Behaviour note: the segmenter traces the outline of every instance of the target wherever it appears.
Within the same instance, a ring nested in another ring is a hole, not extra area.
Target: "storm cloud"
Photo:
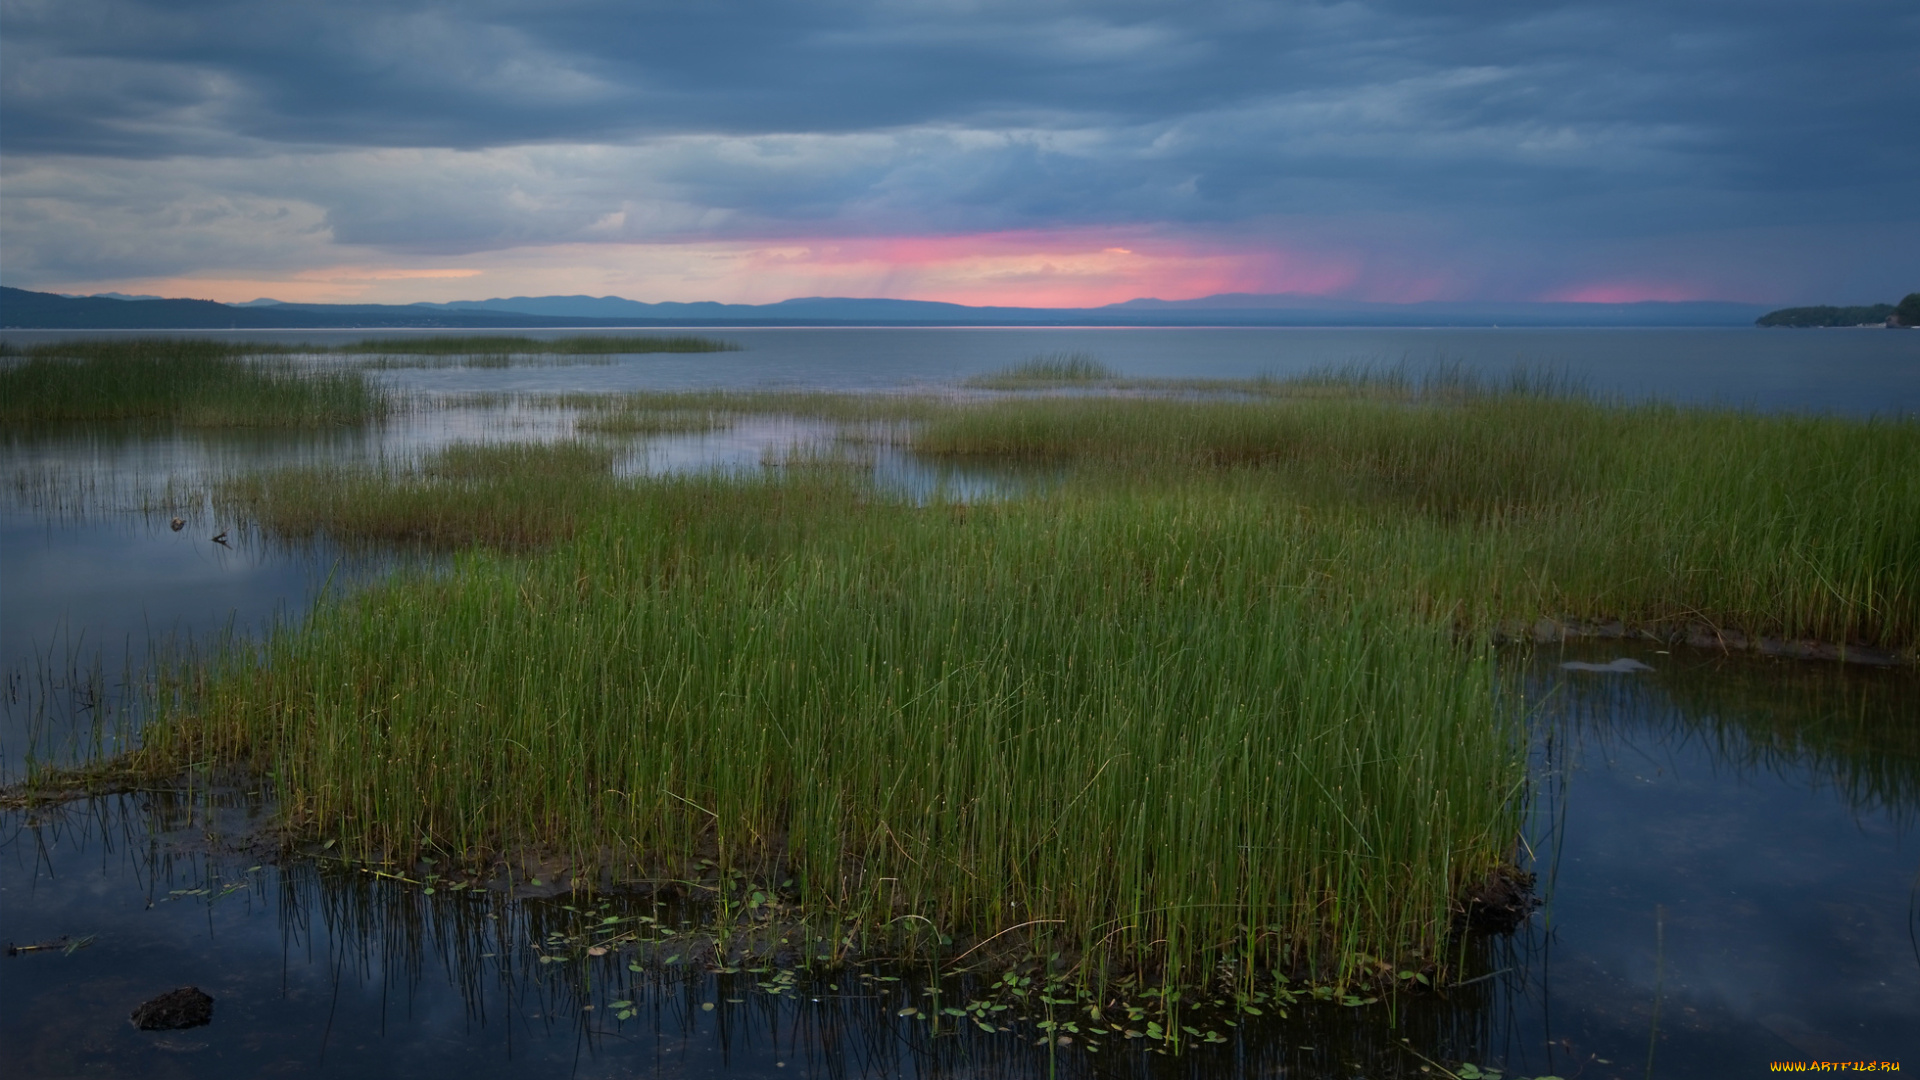
[[[1744,299],[1885,299],[1920,286],[1920,8],[1897,2],[1276,3],[822,2],[352,4],[5,0],[0,7],[0,272],[12,286],[187,277],[265,280],[328,263],[488,262],[489,252],[617,261],[628,248],[1014,234],[1100,237],[1167,250],[1272,251],[1350,268],[1331,287],[1370,298],[1528,299],[1605,288]]]

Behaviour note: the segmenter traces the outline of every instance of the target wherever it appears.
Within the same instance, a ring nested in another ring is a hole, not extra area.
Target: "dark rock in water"
[[[1469,888],[1461,899],[1459,921],[1469,929],[1487,933],[1510,934],[1522,924],[1540,903],[1532,891],[1537,876],[1512,866],[1501,866],[1485,880]]]
[[[164,993],[138,1006],[131,1015],[132,1022],[142,1030],[169,1030],[195,1027],[210,1024],[214,999],[197,987],[187,986]]]

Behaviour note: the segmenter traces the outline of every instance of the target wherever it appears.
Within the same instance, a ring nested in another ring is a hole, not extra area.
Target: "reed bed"
[[[622,879],[684,880],[705,864],[792,886],[798,903],[871,928],[927,921],[972,943],[1018,941],[1090,980],[1121,974],[1172,986],[1259,968],[1304,969],[1335,983],[1438,964],[1457,896],[1511,857],[1522,803],[1524,736],[1492,669],[1486,642],[1511,618],[1686,620],[1912,652],[1920,637],[1920,425],[1595,403],[1520,384],[1413,393],[1360,385],[1351,396],[1239,402],[1080,398],[925,404],[909,437],[918,453],[950,461],[1048,465],[1065,478],[1041,494],[982,505],[913,507],[881,498],[849,470],[800,469],[748,478],[612,479],[607,450],[593,445],[455,451],[413,473],[311,473],[236,493],[270,530],[428,541],[459,552],[446,573],[406,575],[319,609],[305,625],[179,678],[141,753],[151,764],[236,760],[272,774],[294,825],[368,858],[434,851],[472,860],[537,849]]]
[[[708,415],[720,417],[773,414],[848,422],[925,420],[946,414],[952,402],[920,394],[850,393],[819,391],[748,391],[706,390],[677,392],[645,391],[615,395],[582,393],[529,395],[522,400],[529,404],[580,409],[585,413],[581,422],[589,430],[620,431],[630,421],[646,425],[645,417],[656,415]]]
[[[472,354],[397,355],[387,354],[372,356],[356,362],[355,366],[367,370],[441,369],[461,368],[470,369],[497,369],[538,367],[609,366],[618,363],[618,357],[611,354],[597,354],[552,356],[533,354],[479,353]]]
[[[218,486],[216,496],[226,510],[262,523],[282,539],[309,540],[326,534],[350,545],[373,543],[446,551],[480,545],[509,550],[530,550],[575,534],[584,519],[600,515],[623,494],[614,490],[612,467],[614,451],[605,445],[562,444],[455,445],[419,468],[397,473],[377,465],[293,468],[232,478]]]
[[[317,427],[365,422],[383,414],[389,406],[385,396],[358,371],[317,372],[296,367],[290,360],[261,358],[291,351],[285,348],[188,339],[152,338],[108,341],[83,341],[34,346],[17,362],[0,365],[0,423],[90,421],[167,421],[195,427]]]
[[[1174,982],[1210,976],[1220,962],[1311,967],[1333,980],[1365,976],[1379,956],[1437,959],[1455,895],[1510,854],[1521,755],[1515,724],[1500,718],[1485,650],[1462,646],[1448,625],[1330,581],[1333,546],[1300,544],[1265,500],[1156,492],[924,510],[874,501],[862,486],[811,471],[796,479],[583,485],[603,509],[534,557],[470,548],[446,575],[411,575],[319,611],[309,622],[183,687],[171,721],[150,728],[145,754],[163,760],[242,760],[276,775],[283,806],[299,827],[339,838],[360,854],[553,850],[627,878],[676,879],[702,858],[773,880],[792,878],[802,904],[875,926],[915,916],[983,941],[1007,929],[1094,972],[1136,971]]]
[[[1468,629],[1486,632],[1503,620],[1555,617],[1648,624],[1699,623],[1758,635],[1864,645],[1911,654],[1920,641],[1920,422],[1761,415],[1726,410],[1598,403],[1526,392],[1410,404],[1373,400],[1255,403],[1043,398],[954,411],[924,427],[914,441],[920,453],[959,460],[1044,461],[1071,467],[1090,484],[1210,484],[1223,491],[1263,491],[1276,502],[1309,508],[1321,519],[1351,519],[1378,569],[1369,572],[1435,614],[1449,613]]]
[[[1090,353],[1065,351],[1034,356],[1013,367],[967,379],[964,386],[981,389],[1020,390],[1093,385],[1118,379],[1118,373]]]

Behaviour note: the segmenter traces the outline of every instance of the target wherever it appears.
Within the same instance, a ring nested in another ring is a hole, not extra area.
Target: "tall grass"
[[[37,346],[25,351],[25,360],[0,366],[0,422],[104,420],[164,420],[191,426],[325,426],[362,422],[386,411],[386,398],[359,372],[317,372],[302,370],[288,362],[247,358],[257,353],[272,354],[286,349],[190,339],[155,338],[107,341],[84,341]]]
[[[1696,622],[1761,634],[1911,650],[1920,643],[1920,422],[1774,416],[1660,405],[1618,406],[1517,392],[1436,404],[1330,400],[1273,404],[1051,398],[954,411],[926,425],[915,441],[920,452],[957,458],[1076,464],[1089,483],[1198,484],[1251,492],[1329,517],[1365,522],[1366,546],[1423,606],[1483,629],[1505,619],[1556,617],[1653,623]]]
[[[356,366],[368,370],[436,369],[462,368],[475,369],[502,369],[518,367],[610,366],[618,362],[616,355],[602,354],[557,356],[511,354],[507,353],[478,353],[472,354],[399,355],[384,354],[372,356],[357,362]]]
[[[1092,354],[1081,352],[1057,352],[1032,357],[1010,368],[968,379],[964,385],[985,389],[1033,389],[1093,384],[1116,379],[1118,374]]]
[[[447,551],[477,545],[514,550],[534,549],[575,534],[587,517],[601,515],[618,495],[613,489],[612,448],[581,443],[550,444],[458,445],[448,448],[418,470],[395,474],[378,466],[294,468],[233,478],[220,485],[216,494],[225,508],[264,524],[282,538],[305,540],[327,535],[348,544],[380,543]]]
[[[433,848],[472,856],[530,846],[651,878],[683,876],[698,857],[794,880],[806,903],[876,925],[914,915],[983,938],[1014,927],[1095,970],[1137,970],[1173,980],[1207,976],[1218,962],[1317,964],[1327,978],[1359,975],[1368,955],[1436,956],[1456,891],[1508,854],[1520,764],[1514,726],[1497,713],[1485,655],[1458,645],[1446,624],[1326,579],[1327,544],[1300,545],[1261,499],[1188,498],[1176,492],[1038,500],[960,513],[877,503],[860,487],[813,474],[788,483],[682,480],[596,487],[603,511],[533,558],[470,550],[446,576],[408,576],[335,606],[184,690],[171,723],[149,728],[147,754],[171,760],[242,759],[274,773],[293,821],[369,853]]]
[[[544,395],[532,399],[533,403],[580,409],[575,429],[583,433],[614,435],[640,435],[705,431],[724,427],[743,416],[772,414],[840,422],[844,434],[904,431],[906,423],[943,414],[944,403],[924,396],[796,391],[717,391],[641,392],[619,395],[589,394]]]
[[[321,473],[272,481],[248,496],[260,521],[281,532],[416,538],[395,525],[434,522],[430,540],[461,552],[448,573],[404,576],[322,610],[252,653],[184,674],[142,753],[154,764],[237,759],[274,774],[292,823],[368,855],[434,849],[473,859],[533,847],[619,874],[673,880],[703,859],[795,884],[805,903],[872,926],[925,919],[985,942],[1005,930],[1093,976],[1134,973],[1176,984],[1254,965],[1307,965],[1338,981],[1404,958],[1439,962],[1453,898],[1510,854],[1523,769],[1518,722],[1504,711],[1483,643],[1505,619],[1546,616],[1699,621],[1911,651],[1920,638],[1920,425],[1592,403],[1517,388],[1236,403],[1064,398],[931,407],[912,438],[922,454],[1059,464],[1069,479],[1040,495],[971,507],[893,504],[845,474],[804,469],[784,479],[615,481],[592,446],[454,452],[413,474]]]

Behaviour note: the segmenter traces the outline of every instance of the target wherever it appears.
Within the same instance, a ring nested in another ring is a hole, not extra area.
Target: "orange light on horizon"
[[[1362,278],[1360,261],[1349,256],[1287,249],[1277,244],[1171,237],[1143,229],[1112,230],[1080,229],[909,236],[804,238],[659,244],[575,243],[508,249],[462,256],[435,267],[382,266],[375,260],[260,275],[233,273],[69,283],[58,287],[60,292],[123,292],[244,302],[265,296],[288,302],[407,304],[521,295],[613,295],[641,301],[768,303],[799,297],[830,296],[938,301],[975,306],[1094,307],[1140,298],[1184,300],[1226,293],[1289,293],[1330,296],[1350,294]]]

